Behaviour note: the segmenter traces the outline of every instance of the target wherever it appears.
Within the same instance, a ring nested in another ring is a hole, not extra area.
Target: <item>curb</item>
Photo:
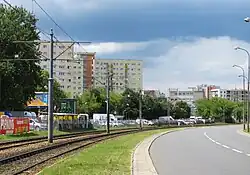
[[[132,162],[131,163],[131,175],[132,175],[136,174],[134,172],[134,165],[135,159],[134,161],[135,154],[134,154],[136,149],[141,145],[144,140],[140,142],[136,145],[131,154],[131,158]]]

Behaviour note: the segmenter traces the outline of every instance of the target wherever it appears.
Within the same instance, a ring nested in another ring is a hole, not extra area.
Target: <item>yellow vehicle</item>
[[[90,124],[89,115],[87,114],[80,114],[62,113],[54,113],[54,129],[61,130],[61,131],[66,130],[83,129],[87,129],[91,126]],[[40,115],[41,119],[43,123],[47,123],[47,119],[48,117],[47,113],[42,113],[44,114]]]
[[[88,114],[79,114],[61,113],[54,113],[54,127],[59,130],[68,130],[81,129],[85,129],[89,128],[90,125],[89,116]]]

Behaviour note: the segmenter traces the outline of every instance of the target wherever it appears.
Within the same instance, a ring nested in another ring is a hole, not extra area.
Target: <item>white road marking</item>
[[[215,142],[216,144],[221,145],[221,143],[217,142]]]
[[[206,132],[204,132],[204,136],[214,143],[223,147],[227,149],[229,149],[233,151],[238,153],[243,154],[244,152],[237,149],[231,148],[229,146],[222,144],[219,142],[214,140],[210,137],[208,136]],[[250,154],[244,154],[249,157],[250,157]]]
[[[234,151],[240,153],[244,153],[242,151],[235,149],[231,149]]]
[[[229,149],[230,147],[226,145],[222,145],[223,147]]]

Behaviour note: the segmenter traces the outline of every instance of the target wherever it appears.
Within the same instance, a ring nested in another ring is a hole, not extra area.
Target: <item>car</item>
[[[46,123],[42,123],[40,122],[36,119],[30,118],[30,124],[29,122],[30,126],[30,130],[40,131],[43,130],[47,130],[48,128]]]

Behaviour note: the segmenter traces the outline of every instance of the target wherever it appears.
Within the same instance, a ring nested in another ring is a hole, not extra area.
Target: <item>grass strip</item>
[[[34,137],[45,136],[49,135],[48,134],[48,132],[46,131],[30,131],[30,132],[22,134],[15,134],[17,135],[10,134],[4,135],[0,135],[0,141],[9,140],[15,140],[26,139]],[[68,134],[71,132],[66,132],[62,131],[54,130],[53,134],[56,135]]]
[[[57,163],[50,167],[45,168],[39,175],[131,175],[131,155],[135,147],[139,142],[152,135],[170,130],[177,130],[175,128],[173,129],[162,129],[137,133],[119,137],[114,139],[105,141],[101,143],[97,144],[82,151],[65,159],[63,159]]]

